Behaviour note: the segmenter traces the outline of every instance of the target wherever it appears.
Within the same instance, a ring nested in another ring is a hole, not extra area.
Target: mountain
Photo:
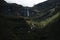
[[[33,18],[31,18],[35,20],[37,18],[37,21],[39,19],[43,19],[51,16],[55,14],[53,13],[57,8],[59,11],[60,7],[59,5],[60,5],[59,1],[51,1],[49,0],[38,4],[34,6],[30,9],[31,11],[30,10],[31,13],[29,14],[32,14]],[[52,13],[51,14],[51,12],[52,12]],[[35,19],[34,18],[35,16]]]
[[[7,4],[4,0],[0,0],[0,7],[3,6]]]
[[[32,7],[24,7],[21,5],[20,5],[13,3],[8,3],[3,0],[1,0],[1,4],[2,4],[2,3],[6,5],[1,5],[0,7],[0,15],[4,15],[15,16],[19,16],[20,17],[21,16],[27,19],[31,19],[32,21],[37,22],[41,22],[41,21],[49,18],[53,16],[57,13],[57,11],[60,11],[59,8],[60,10],[60,6],[58,5],[60,5],[59,0],[53,1],[55,0],[49,0],[38,4]],[[4,11],[4,12],[3,13],[3,11]],[[27,20],[27,21],[28,21],[29,20]]]
[[[4,15],[2,14],[13,16],[18,16],[22,15],[21,9],[22,10],[23,10],[23,6],[22,5],[18,5],[14,3],[10,3],[12,4],[6,2],[3,0],[1,1],[0,2],[0,14]],[[3,11],[4,11],[4,12],[3,13]]]
[[[59,40],[60,38],[60,32],[59,34],[60,26],[60,1],[58,0],[49,0],[42,3],[40,3],[32,7],[23,7],[22,5],[18,5],[14,3],[7,3],[3,0],[1,0],[0,3],[0,34],[1,32],[0,36],[0,40]]]

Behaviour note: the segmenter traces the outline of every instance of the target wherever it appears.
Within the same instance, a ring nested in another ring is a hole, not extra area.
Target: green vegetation
[[[30,17],[31,20],[27,20],[27,22],[32,27],[35,26],[35,28],[43,28],[49,24],[51,24],[57,20],[58,20],[58,17],[60,17],[60,12],[57,11],[55,11],[55,8],[52,9],[47,11],[50,11],[51,13],[49,15],[51,14],[51,16],[48,17],[43,19],[43,20],[42,17],[41,18],[42,20],[39,19],[36,19],[36,18],[39,18],[41,15],[43,15],[42,13],[39,14],[39,13],[36,14],[40,15],[40,16],[36,16],[36,17]],[[40,15],[40,14],[42,14]],[[44,16],[45,17],[45,16]],[[34,20],[35,19],[35,20]],[[36,21],[35,21],[36,20]],[[40,20],[40,21],[39,20]]]
[[[60,38],[60,1],[56,3],[57,0],[56,1],[54,0],[54,2],[51,2],[47,1],[36,5],[36,8],[35,6],[31,8],[31,11],[29,8],[30,14],[31,12],[30,17],[28,17],[24,16],[25,12],[24,13],[25,10],[24,9],[26,8],[19,5],[13,4],[9,4],[7,3],[3,0],[1,0],[0,3],[0,40],[59,40]]]
[[[28,26],[30,26],[26,23],[26,19],[25,21],[23,17],[18,17],[14,16],[12,17],[10,16],[0,15],[0,32],[1,32],[0,36],[1,38],[0,39],[5,40],[21,40],[21,37],[18,36],[22,36],[22,34],[27,32],[28,30]],[[22,29],[21,30],[21,28],[22,28]],[[26,28],[26,29],[25,30],[25,28]],[[20,33],[20,34],[19,35],[19,33]]]
[[[55,22],[56,20],[60,15],[60,13],[57,13],[57,14],[51,17],[44,20],[39,23],[40,27],[42,28],[51,23]]]

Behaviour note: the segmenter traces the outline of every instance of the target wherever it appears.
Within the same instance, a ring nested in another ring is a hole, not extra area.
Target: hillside
[[[7,3],[3,0],[0,0],[0,34],[1,32],[0,36],[0,40],[59,40],[60,38],[60,32],[59,34],[60,26],[60,1],[58,0],[49,0],[42,3],[40,3],[32,7],[24,7],[21,5],[20,5],[13,3],[9,4],[11,3]]]
[[[4,15],[0,15],[0,34],[1,32],[0,36],[0,40],[19,40],[17,39],[21,40],[20,39],[19,37],[21,35],[22,37],[22,34],[18,34],[21,33],[27,33],[30,29],[31,28],[27,26],[29,26],[26,21],[23,17],[10,16]],[[19,36],[18,36],[18,35],[19,35]]]
[[[56,20],[60,15],[60,5],[59,7],[60,3],[59,2],[55,2],[45,1],[45,2],[38,4],[33,7],[32,7],[30,12],[32,13],[29,13],[33,15],[34,16],[30,16],[28,17],[32,20],[30,21],[27,22],[32,26],[38,27],[39,28],[44,27],[51,23],[55,20],[56,22],[55,18]],[[43,7],[43,8],[42,9],[42,7]]]

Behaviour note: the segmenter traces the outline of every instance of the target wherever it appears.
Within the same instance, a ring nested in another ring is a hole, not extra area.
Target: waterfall
[[[30,16],[29,9],[29,7],[25,7],[24,14],[24,16],[28,16],[26,17]]]
[[[29,9],[27,7],[27,16],[29,16]]]

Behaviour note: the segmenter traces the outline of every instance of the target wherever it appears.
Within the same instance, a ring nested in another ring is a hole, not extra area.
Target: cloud
[[[35,5],[36,4],[46,1],[47,0],[5,0],[6,2],[11,3],[16,3],[24,6],[28,6],[31,7]]]

